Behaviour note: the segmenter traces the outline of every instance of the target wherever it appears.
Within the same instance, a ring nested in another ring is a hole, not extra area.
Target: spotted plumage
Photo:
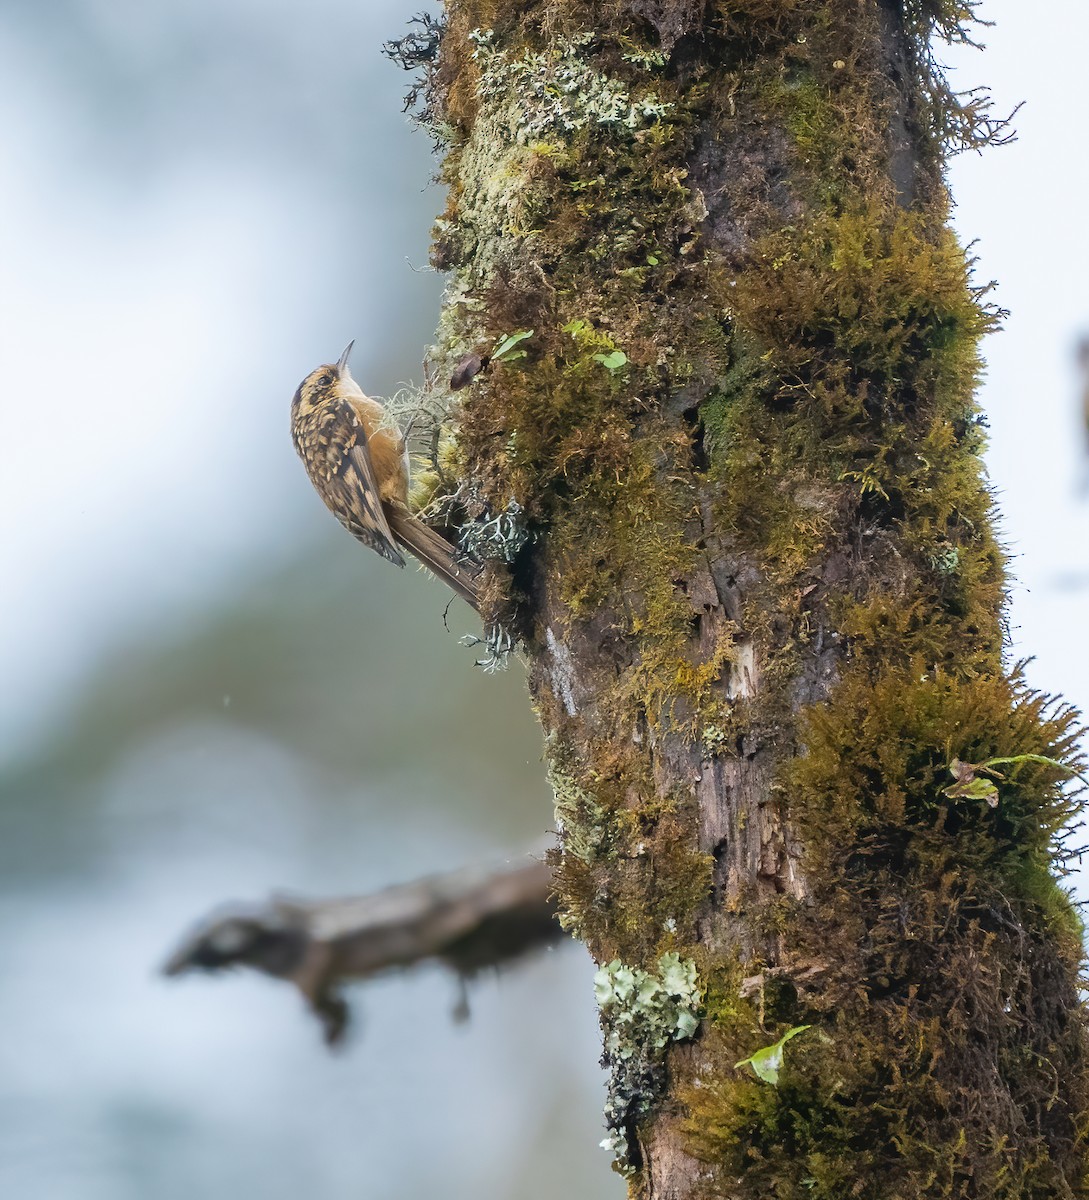
[[[474,607],[479,605],[473,573],[459,561],[453,548],[442,537],[408,512],[408,462],[404,437],[388,419],[381,403],[364,394],[346,367],[351,343],[337,363],[324,365],[311,372],[298,387],[291,404],[292,440],[320,497],[344,527],[359,540],[401,567],[406,563],[399,549],[405,547]]]
[[[380,489],[371,460],[366,430],[362,419],[348,399],[336,395],[331,388],[307,389],[312,374],[299,388],[292,403],[292,435],[294,444],[319,495],[345,528],[361,541],[402,567],[405,561],[397,548],[382,506]],[[306,395],[316,389],[318,396]]]

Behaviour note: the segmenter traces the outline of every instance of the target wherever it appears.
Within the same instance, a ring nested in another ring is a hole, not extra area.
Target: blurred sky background
[[[602,1092],[589,959],[573,947],[473,988],[473,1021],[453,1027],[454,983],[436,970],[383,981],[355,995],[361,1025],[347,1054],[328,1056],[289,990],[248,976],[167,984],[154,971],[178,934],[213,903],[285,888],[317,895],[364,891],[453,865],[522,854],[553,824],[538,736],[518,670],[485,678],[456,638],[471,622],[433,583],[354,548],[313,495],[287,437],[287,404],[300,377],[355,336],[354,372],[375,395],[415,378],[436,320],[441,280],[426,268],[430,221],[441,205],[427,139],[400,114],[406,77],[378,54],[421,0],[0,0],[0,396],[4,433],[0,454],[0,946],[0,1195],[38,1200],[451,1197],[506,1200],[622,1195],[599,1141]],[[1002,111],[1024,99],[1016,145],[954,162],[957,223],[1011,314],[1006,331],[987,342],[991,469],[1014,562],[1012,656],[1035,655],[1030,681],[1089,707],[1089,505],[1078,487],[1088,476],[1073,349],[1089,325],[1085,53],[1089,10],[1080,0],[1055,0],[1046,22],[1016,0],[989,0],[988,55],[957,51],[958,84],[990,83]]]

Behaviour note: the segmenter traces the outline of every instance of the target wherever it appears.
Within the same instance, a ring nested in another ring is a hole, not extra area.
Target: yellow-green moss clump
[[[1074,739],[1070,713],[1001,676],[968,681],[920,671],[856,668],[845,677],[827,705],[809,710],[802,731],[807,751],[783,775],[799,825],[808,831],[810,875],[817,883],[812,905],[790,920],[791,971],[767,981],[777,992],[764,1011],[718,999],[707,1050],[724,1069],[683,1087],[692,1148],[730,1174],[745,1175],[746,1194],[827,1198],[1074,1196],[1068,1164],[1080,1154],[1086,1105],[1084,1021],[1075,987],[1082,951],[1080,920],[1047,866],[1073,807],[1058,786],[1064,773],[1046,764],[1026,763],[999,786],[998,805],[945,798],[949,759],[962,751],[975,762],[1037,745],[1049,756],[1070,757]],[[791,1044],[778,1088],[726,1068],[786,1027],[805,1022],[821,1032]]]

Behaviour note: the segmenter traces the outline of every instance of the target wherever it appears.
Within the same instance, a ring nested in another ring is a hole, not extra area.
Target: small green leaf
[[[1019,755],[993,758],[981,763],[969,763],[954,757],[946,767],[957,782],[942,790],[942,794],[951,799],[984,800],[992,809],[998,806],[1000,795],[999,790],[991,779],[1005,781],[1006,776],[994,768],[1001,766],[1015,766],[1028,761],[1052,767],[1089,785],[1089,779],[1072,768],[1054,759],[1040,755],[1028,753]]]
[[[514,332],[500,339],[492,353],[491,357],[493,361],[508,361],[526,356],[526,351],[520,351],[512,354],[511,352],[518,343],[533,336],[534,330]]]
[[[998,787],[990,780],[982,778],[975,778],[971,780],[956,784],[943,790],[943,794],[951,799],[985,800],[990,807],[997,807],[999,799]]]
[[[790,1028],[776,1043],[759,1050],[749,1057],[734,1064],[736,1069],[749,1064],[758,1077],[774,1086],[778,1085],[779,1072],[783,1065],[784,1048],[787,1041],[810,1028],[810,1024]]]
[[[602,353],[593,355],[593,359],[610,371],[615,371],[623,367],[629,361],[626,355],[623,351],[617,350],[606,354]]]
[[[648,255],[646,260],[648,265],[655,266],[659,265],[659,260],[656,256],[652,255]]]
[[[583,318],[579,318],[571,321],[561,327],[561,331],[566,333],[576,338],[582,334],[590,330],[591,326],[589,321]]]

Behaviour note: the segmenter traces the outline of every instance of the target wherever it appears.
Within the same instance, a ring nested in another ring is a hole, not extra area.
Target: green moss
[[[694,849],[691,822],[682,814],[656,801],[642,808],[608,808],[585,825],[566,821],[561,840],[562,853],[554,860],[557,888],[563,901],[562,922],[588,944],[598,961],[618,957],[634,964],[648,962],[658,953],[692,937],[694,920],[711,889],[711,860]],[[593,844],[597,836],[607,840],[607,852]]]
[[[1008,871],[1012,889],[1028,907],[1038,913],[1044,923],[1071,952],[1074,957],[1086,941],[1086,927],[1072,891],[1064,886],[1056,876],[1056,860],[1054,854],[1038,852],[1022,856]]]
[[[798,826],[807,830],[806,874],[818,884],[812,907],[790,912],[791,959],[766,1010],[760,1012],[737,995],[738,970],[709,978],[706,1051],[714,1069],[683,1087],[691,1147],[731,1178],[744,1175],[746,1194],[886,1197],[983,1195],[1005,1198],[1069,1194],[1063,1161],[1082,1137],[1070,1114],[1085,1106],[1084,1083],[1069,1081],[1061,1117],[1051,1056],[1080,1062],[1085,1036],[1073,983],[1082,951],[1080,921],[1048,866],[1075,806],[1060,788],[1064,773],[1044,763],[1024,764],[1002,786],[998,806],[944,797],[948,761],[963,746],[970,762],[1032,750],[1057,759],[1072,755],[1075,735],[1071,712],[1001,676],[958,677],[912,665],[890,669],[873,646],[858,646],[859,659],[824,703],[805,711],[800,732],[807,752],[787,766],[782,783]],[[760,1084],[729,1067],[790,1025],[812,1024],[820,1035],[793,1043],[778,1088]],[[1036,1127],[1030,1114],[1050,1110],[1055,1123]],[[1022,1114],[1011,1133],[1010,1111]]]
[[[744,1180],[742,1195],[843,1197],[998,1197],[1073,1196],[1061,1158],[1079,1141],[1079,1129],[1055,1107],[1060,1093],[1049,1056],[1075,1053],[1081,1033],[1075,998],[1068,992],[1041,1011],[1022,1007],[1055,968],[1042,942],[1033,938],[1032,953],[1044,956],[1032,964],[994,954],[995,931],[975,907],[971,919],[957,911],[958,896],[945,885],[923,919],[911,889],[888,898],[889,920],[908,918],[908,944],[886,924],[844,928],[852,903],[839,913],[822,906],[811,930],[812,941],[824,943],[815,984],[781,992],[762,1014],[747,1001],[708,994],[702,1069],[680,1084],[690,1149],[728,1180]],[[813,1026],[805,1037],[790,1043],[776,1087],[756,1080],[738,1062],[800,1022]],[[1046,1132],[1031,1124],[1036,1105],[1053,1113]],[[850,969],[842,970],[840,937],[853,936]],[[888,956],[866,973],[867,954]],[[1024,1114],[1009,1135],[1011,1111]]]
[[[663,953],[694,940],[696,916],[711,890],[712,861],[698,851],[692,802],[657,796],[644,754],[634,745],[613,745],[604,741],[577,749],[557,733],[548,742],[549,775],[555,795],[559,848],[553,859],[563,923],[589,945],[598,962],[618,958],[634,966],[644,966]]]
[[[738,324],[763,347],[779,377],[796,375],[796,382],[779,400],[810,404],[834,429],[871,418],[893,386],[907,410],[914,395],[923,404],[931,394],[970,391],[978,376],[978,340],[995,325],[993,317],[976,302],[969,285],[969,262],[950,230],[933,227],[931,216],[873,204],[838,216],[818,214],[799,228],[773,231],[754,247],[750,269],[738,278],[730,296]]]
[[[1060,759],[1073,754],[1076,732],[1073,715],[1068,709],[1050,710],[1048,699],[1001,675],[966,677],[931,668],[924,663],[890,664],[877,645],[858,646],[859,664],[840,682],[830,700],[805,712],[801,732],[807,753],[790,763],[786,785],[799,818],[816,832],[809,844],[823,874],[834,874],[833,861],[865,844],[884,854],[883,845],[902,841],[893,831],[905,828],[954,830],[960,841],[957,852],[965,866],[1008,874],[1012,866],[1047,854],[1054,840],[1075,809],[1062,787],[1064,772],[1043,764],[1024,764],[1005,786],[996,811],[972,801],[951,801],[943,796],[948,764],[954,757],[975,763],[999,756],[1033,753]]]
[[[692,653],[697,640],[692,607],[678,584],[686,579],[698,561],[697,549],[663,532],[682,523],[691,497],[661,481],[662,465],[671,448],[664,438],[646,440],[631,450],[628,461],[615,478],[597,482],[592,499],[592,511],[608,513],[606,521],[568,523],[554,547],[562,572],[562,597],[573,619],[592,612],[608,599],[620,595],[632,597],[632,604],[620,614],[626,631],[639,648],[637,658],[621,675],[614,694],[619,714],[695,734],[698,716],[719,689],[734,646],[731,627],[723,625],[714,642],[704,653]],[[687,444],[672,448],[687,454]]]

